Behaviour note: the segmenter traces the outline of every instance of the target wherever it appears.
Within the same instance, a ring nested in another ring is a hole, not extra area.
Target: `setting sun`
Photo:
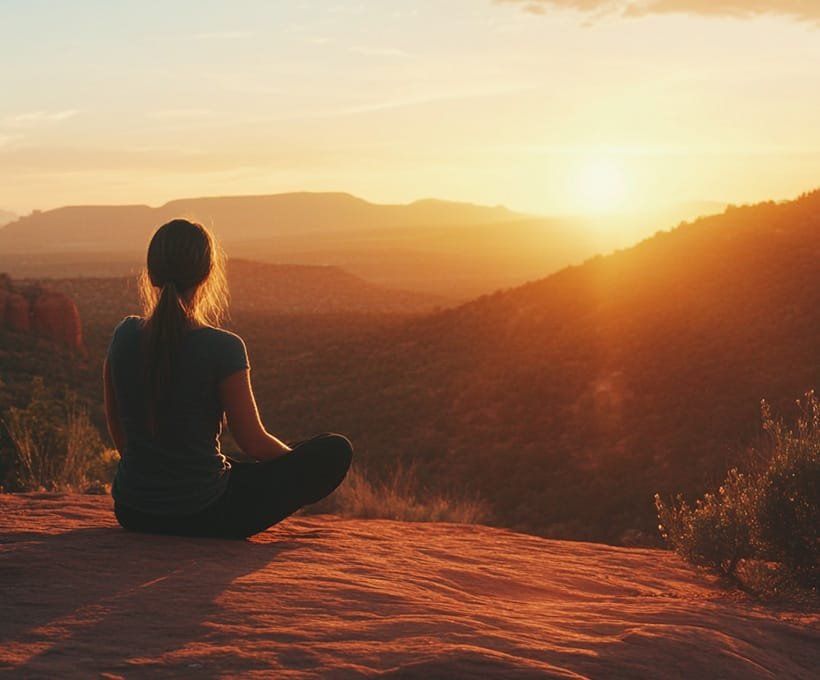
[[[50,33],[40,41],[43,26],[37,3],[1,2],[0,18],[6,31],[0,57],[14,66],[0,73],[0,91],[15,94],[0,103],[0,210],[13,215],[75,203],[161,203],[184,196],[267,194],[304,190],[349,192],[375,202],[404,203],[427,197],[495,205],[541,215],[630,213],[671,208],[687,202],[739,203],[791,197],[814,187],[820,169],[820,133],[814,119],[820,100],[816,66],[820,51],[813,9],[782,9],[772,0],[769,10],[713,10],[710,3],[682,2],[680,14],[665,10],[675,2],[536,0],[389,3],[357,2],[243,3],[241,13],[230,5],[178,0],[166,6],[136,3],[117,13],[99,12],[98,2],[50,3]]]
[[[617,212],[626,207],[626,199],[628,192],[628,185],[625,168],[616,158],[603,156],[586,159],[577,165],[574,177],[574,192],[578,207],[578,211],[584,213],[594,213]]]

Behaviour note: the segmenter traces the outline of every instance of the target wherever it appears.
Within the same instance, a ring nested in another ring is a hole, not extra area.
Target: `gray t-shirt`
[[[112,488],[112,495],[117,503],[142,512],[165,515],[188,515],[202,510],[220,498],[226,487],[230,466],[220,448],[223,413],[218,394],[219,383],[232,374],[249,367],[245,345],[240,337],[228,331],[206,326],[186,332],[174,357],[169,398],[164,415],[169,418],[170,427],[163,428],[164,435],[152,434],[147,425],[144,359],[142,332],[144,320],[131,315],[125,318],[115,329],[108,351],[108,361],[125,444]]]

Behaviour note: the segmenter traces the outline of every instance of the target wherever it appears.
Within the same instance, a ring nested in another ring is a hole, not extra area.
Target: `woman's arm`
[[[227,419],[228,426],[236,442],[243,451],[259,461],[271,460],[291,450],[289,446],[267,432],[260,419],[251,384],[249,368],[234,373],[223,380],[219,386],[219,397]]]
[[[103,369],[104,399],[105,412],[108,430],[112,440],[117,450],[122,455],[125,444],[125,438],[120,425],[118,408],[117,404],[109,365],[106,358]]]

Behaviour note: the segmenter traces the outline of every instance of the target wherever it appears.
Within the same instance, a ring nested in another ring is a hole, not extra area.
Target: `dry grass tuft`
[[[353,466],[342,485],[329,497],[305,510],[308,514],[331,513],[347,517],[367,519],[388,519],[412,522],[448,522],[466,524],[475,524],[486,522],[490,515],[487,504],[478,498],[461,498],[431,494],[420,490],[415,470],[412,466],[408,468],[400,466],[385,481],[372,481],[361,471]]]

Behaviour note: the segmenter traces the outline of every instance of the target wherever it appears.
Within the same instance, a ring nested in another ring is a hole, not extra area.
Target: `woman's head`
[[[162,407],[173,386],[176,350],[186,331],[199,326],[219,324],[227,308],[227,289],[224,271],[224,259],[221,249],[209,231],[200,224],[183,219],[175,219],[160,227],[153,236],[148,247],[146,267],[140,275],[140,289],[145,320],[145,368],[147,380],[146,402],[149,425],[153,430],[161,429],[164,411]]]
[[[224,315],[227,305],[227,288],[225,280],[223,254],[211,233],[201,224],[183,219],[175,219],[163,225],[155,232],[148,246],[146,267],[141,276],[141,290],[145,318],[150,319],[156,315],[157,309],[165,293],[169,302],[179,302],[180,310],[187,319],[187,325],[217,324]]]

